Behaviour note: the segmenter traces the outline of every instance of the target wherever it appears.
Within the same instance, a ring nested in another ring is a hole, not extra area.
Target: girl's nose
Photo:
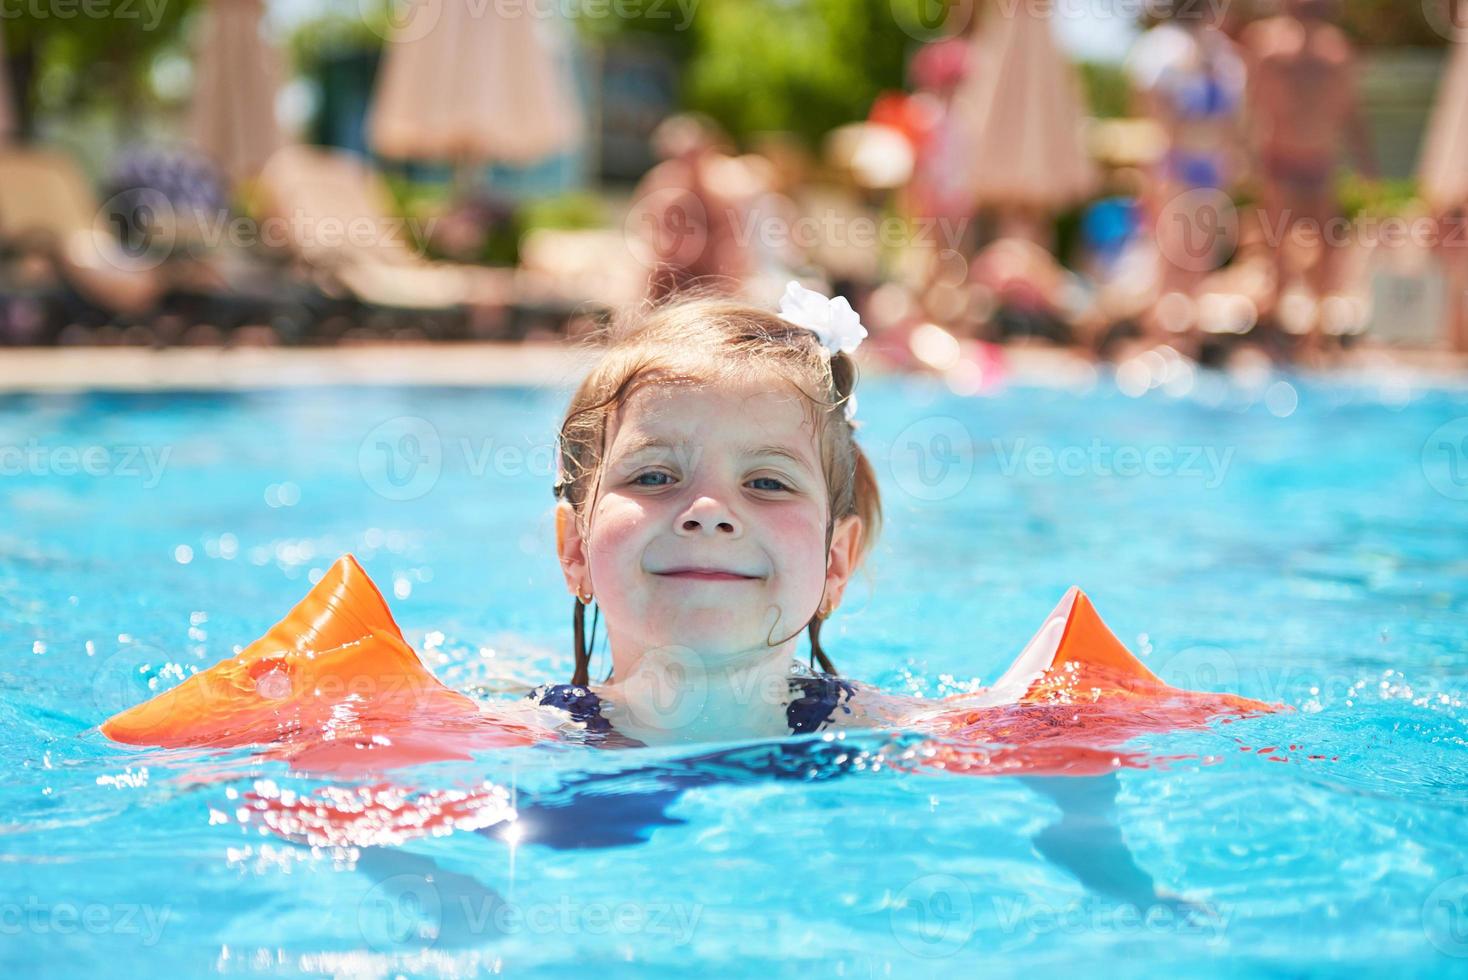
[[[688,535],[707,534],[728,534],[736,537],[742,534],[742,525],[729,508],[714,497],[705,495],[697,498],[679,515],[677,527],[679,533]]]

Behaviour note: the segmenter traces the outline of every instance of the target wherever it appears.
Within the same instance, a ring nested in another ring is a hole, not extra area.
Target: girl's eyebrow
[[[804,458],[791,450],[777,446],[763,446],[753,445],[740,447],[740,451],[743,455],[751,457],[767,457],[771,456],[786,459],[809,472],[811,468]]]
[[[738,447],[737,452],[746,457],[774,457],[788,460],[805,470],[809,475],[814,475],[810,465],[801,455],[785,447],[770,445],[749,444]],[[676,452],[688,444],[685,442],[675,443],[663,438],[652,436],[639,436],[630,440],[620,454],[624,460],[653,449]]]

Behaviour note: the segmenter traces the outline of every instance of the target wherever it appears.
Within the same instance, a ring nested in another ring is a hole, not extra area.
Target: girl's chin
[[[725,611],[710,611],[707,615],[683,614],[655,619],[661,626],[648,640],[649,647],[661,647],[675,653],[680,650],[695,651],[708,655],[746,651],[764,646],[769,636],[768,624],[760,624],[757,619],[732,617]]]

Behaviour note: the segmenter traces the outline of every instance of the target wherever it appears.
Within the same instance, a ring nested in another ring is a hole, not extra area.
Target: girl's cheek
[[[640,528],[647,519],[641,509],[615,497],[606,497],[601,503],[592,524],[591,551],[600,558],[621,565],[630,558],[625,552],[634,545]]]
[[[776,515],[770,520],[769,529],[772,539],[790,545],[785,551],[786,560],[793,571],[803,574],[812,569],[823,570],[825,563],[825,544],[824,527],[820,521],[820,514],[811,510],[798,509]]]

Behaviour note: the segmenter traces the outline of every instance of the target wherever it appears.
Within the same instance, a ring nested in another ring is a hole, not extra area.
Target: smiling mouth
[[[660,577],[699,581],[756,581],[759,577],[724,571],[707,569],[693,569],[676,569],[664,572],[654,572]]]

